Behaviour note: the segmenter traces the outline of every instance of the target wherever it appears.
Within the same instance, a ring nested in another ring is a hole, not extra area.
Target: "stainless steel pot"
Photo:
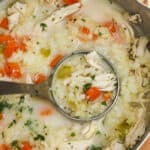
[[[135,30],[135,34],[138,36],[142,35],[146,35],[149,39],[150,41],[150,9],[142,5],[135,0],[115,0],[115,2],[116,2],[129,12],[129,13],[134,14],[140,14],[140,15],[142,19],[142,23],[141,23],[137,25],[133,25],[133,27]],[[145,103],[147,110],[147,127],[145,131],[145,133],[141,139],[137,143],[134,147],[133,150],[135,150],[139,149],[140,146],[147,137],[149,135],[150,131],[150,103]],[[150,44],[148,46],[150,52]]]

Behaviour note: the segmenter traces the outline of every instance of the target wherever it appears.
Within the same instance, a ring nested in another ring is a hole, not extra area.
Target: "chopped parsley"
[[[88,150],[101,150],[103,149],[99,146],[95,146],[93,145],[89,147]]]
[[[91,78],[93,81],[95,79],[95,75],[92,75]]]
[[[47,24],[43,23],[41,23],[40,26],[42,28],[42,32],[43,30],[44,32],[47,27]]]
[[[35,43],[38,45],[41,43],[38,41]]]
[[[8,109],[12,107],[12,104],[9,104],[9,103],[5,101],[1,101],[0,104],[0,112],[2,112],[6,107]]]
[[[108,0],[110,4],[112,4],[112,0]]]
[[[98,131],[96,131],[96,135],[99,135],[101,133],[98,129]]]
[[[15,123],[16,125],[16,120],[14,120],[9,124],[8,128],[11,128]]]
[[[27,120],[24,124],[26,126],[30,127],[32,123],[32,121],[31,120]]]
[[[93,85],[90,83],[86,83],[88,84],[84,84],[83,87],[83,92],[85,92]]]
[[[20,144],[19,144],[18,140],[14,140],[13,142],[12,140],[11,147],[17,150],[21,150]]]
[[[35,15],[32,16],[35,20],[36,16]]]
[[[33,108],[32,107],[28,107],[28,110],[31,115],[33,112]]]
[[[19,104],[20,104],[24,103],[25,97],[23,94],[22,96],[20,96]]]
[[[107,104],[104,100],[101,104],[105,106],[107,106]]]
[[[75,137],[76,136],[75,132],[71,132],[70,136],[73,137]]]
[[[98,35],[101,36],[102,36],[102,32],[98,32]]]
[[[84,22],[86,21],[84,18],[80,19]]]
[[[45,137],[43,135],[39,134],[35,137],[34,138],[35,141],[38,140],[44,141],[45,139]]]

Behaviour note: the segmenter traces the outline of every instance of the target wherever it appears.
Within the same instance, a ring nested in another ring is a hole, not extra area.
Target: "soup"
[[[112,99],[114,99],[117,93],[116,89],[117,81],[116,76],[112,69],[95,51],[87,54],[79,54],[73,55],[73,56],[66,59],[57,69],[56,73],[54,74],[54,78],[52,82],[52,89],[54,98],[57,104],[66,112],[72,116],[76,118],[88,119],[93,118],[105,111],[112,102]]]
[[[106,116],[101,119],[87,123],[76,123],[66,118],[56,110],[48,101],[27,95],[2,95],[0,98],[0,149],[4,150],[8,149],[17,150],[85,150],[107,150],[117,148],[121,150],[132,148],[144,133],[146,126],[146,108],[145,104],[148,100],[146,95],[149,91],[150,87],[149,81],[150,75],[150,55],[146,47],[148,40],[145,36],[135,37],[133,30],[128,21],[130,15],[113,2],[106,0],[28,0],[0,0],[0,80],[38,84],[42,82],[48,78],[54,68],[63,57],[77,50],[88,50],[97,51],[112,63],[115,68],[120,81],[120,92],[118,96],[117,101],[112,110],[108,112]],[[67,76],[67,78],[73,70],[67,63],[63,74],[63,71],[55,77],[61,78]],[[61,80],[57,78],[54,85],[61,84]],[[77,66],[76,58],[70,60]],[[94,67],[90,67],[92,70],[91,75],[94,75]],[[76,69],[82,71],[80,67],[86,67],[81,65]],[[61,94],[64,89],[59,88]],[[105,107],[103,104],[99,106]],[[91,76],[90,83],[93,77]]]

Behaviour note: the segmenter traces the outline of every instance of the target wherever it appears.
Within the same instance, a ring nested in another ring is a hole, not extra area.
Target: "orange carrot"
[[[86,95],[89,99],[90,101],[94,101],[101,95],[101,91],[96,87],[92,87],[88,89],[85,94],[86,94]]]
[[[42,108],[41,112],[40,110],[40,115],[43,116],[47,116],[51,115],[54,111],[53,108],[49,107],[44,107],[46,108]]]
[[[112,36],[115,32],[119,31],[118,30],[118,26],[117,23],[113,20],[114,21],[109,21],[104,23],[102,26],[108,28],[109,31]]]
[[[77,37],[81,42],[85,43],[89,41],[87,37],[77,36]]]
[[[108,28],[109,31],[111,35],[114,39],[120,43],[124,42],[123,41],[120,33],[118,24],[113,20],[111,21],[106,22],[101,26]]]
[[[98,35],[97,34],[93,34],[92,36],[92,40],[95,41],[98,39]]]
[[[0,120],[4,119],[3,118],[3,114],[1,112],[0,114]]]
[[[79,0],[63,0],[63,1],[65,5],[69,5],[79,2]]]
[[[34,75],[34,80],[33,78],[34,83],[39,84],[37,83],[41,83],[46,80],[46,76],[45,75],[41,73],[38,73]]]
[[[4,53],[5,58],[7,58],[11,57],[13,53],[17,51],[18,47],[18,45],[15,40],[10,40],[12,41],[7,42],[7,44],[5,48]]]
[[[19,64],[16,62],[7,62],[5,65],[5,69],[6,75],[12,78],[17,78],[15,79],[22,77],[21,69]]]
[[[28,141],[24,141],[23,143],[22,141],[22,149],[20,150],[32,150],[32,146]]]
[[[9,29],[8,28],[9,23],[8,18],[5,17],[5,19],[4,17],[0,23],[0,27],[5,29]]]
[[[0,77],[3,77],[5,74],[5,72],[3,68],[0,68]]]
[[[10,146],[7,144],[4,143],[0,145],[0,150],[10,150]]]
[[[53,59],[50,64],[50,67],[54,68],[62,58],[63,56],[61,54],[57,54]]]
[[[10,35],[5,35],[1,34],[0,37],[0,43],[3,43],[4,44],[10,41],[14,40],[14,38]]]
[[[81,28],[79,29],[81,33],[88,35],[90,33],[90,29],[88,27],[84,26],[81,26],[83,27],[79,27]]]
[[[102,96],[105,101],[109,101],[110,100],[112,96],[112,92],[105,92],[105,94],[104,92]]]

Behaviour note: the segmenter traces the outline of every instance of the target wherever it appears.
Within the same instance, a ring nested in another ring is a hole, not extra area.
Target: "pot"
[[[145,35],[150,39],[150,9],[141,4],[135,0],[116,0],[117,3],[131,14],[140,14],[140,15],[142,19],[142,23],[137,24],[135,25],[136,24],[131,24],[133,28],[135,31],[135,35],[138,36]],[[139,149],[144,142],[148,137],[150,134],[150,108],[149,110],[150,106],[150,102],[146,102],[148,103],[145,103],[147,110],[147,127],[145,131],[145,133],[141,139],[137,143],[134,147],[133,150],[135,150]],[[150,41],[149,44],[147,46],[150,52]],[[150,99],[150,96],[147,98]]]

